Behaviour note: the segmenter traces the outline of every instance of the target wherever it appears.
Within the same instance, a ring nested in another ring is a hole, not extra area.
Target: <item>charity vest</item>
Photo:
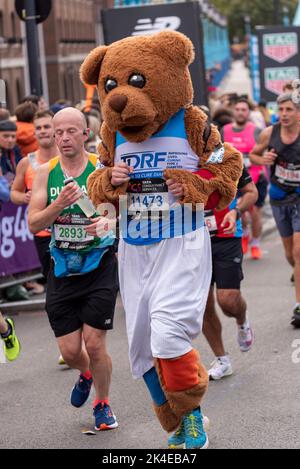
[[[271,176],[270,197],[272,203],[277,204],[286,200],[294,201],[300,199],[300,134],[294,143],[290,144],[284,144],[281,139],[281,124],[276,124],[273,128],[269,144],[269,149],[274,149],[278,156],[273,166],[271,166]]]
[[[244,166],[246,167],[250,174],[254,183],[257,184],[262,174],[266,176],[266,171],[265,167],[257,165],[252,165],[250,161],[250,154],[255,146],[256,144],[255,136],[256,126],[252,122],[248,122],[243,130],[235,131],[234,128],[234,124],[229,124],[225,126],[223,130],[224,134],[224,141],[230,143],[238,150],[243,154],[244,162]]]
[[[27,191],[32,190],[33,185],[33,181],[35,176],[36,171],[41,164],[40,160],[38,158],[38,152],[33,152],[35,153],[29,153],[27,157],[28,157],[29,163],[27,170],[26,170],[24,179],[25,185]],[[51,235],[51,230],[43,230],[34,235],[37,237],[50,237]]]
[[[92,223],[85,215],[78,205],[74,204],[73,206],[68,207],[63,210],[54,222],[51,229],[51,235],[50,252],[55,265],[54,270],[55,276],[61,277],[84,274],[97,268],[103,255],[107,250],[107,246],[113,244],[113,239],[105,245],[100,238],[89,236],[83,228]],[[52,159],[49,163],[48,192],[48,206],[56,200],[64,186],[64,181],[66,178],[62,170],[59,157]],[[95,169],[97,161],[97,156],[93,154],[89,154],[88,163],[83,173],[78,177],[74,179],[82,190],[87,194],[87,180],[89,176]]]
[[[145,141],[140,143],[128,142],[118,131],[116,136],[115,163],[125,162],[133,168],[127,190],[127,194],[120,203],[120,225],[121,235],[127,243],[137,245],[147,245],[159,242],[164,239],[180,236],[204,227],[204,215],[203,210],[192,211],[191,205],[183,207],[178,203],[176,198],[169,193],[163,173],[166,168],[179,169],[195,172],[199,166],[199,158],[190,147],[186,133],[184,120],[185,110],[182,109],[167,122],[163,129]]]
[[[226,238],[241,238],[243,234],[242,223],[241,219],[236,220],[236,231],[231,234],[227,234],[223,232],[226,227],[222,227],[221,225],[227,213],[236,208],[237,204],[237,198],[235,198],[228,207],[223,210],[215,210],[217,209],[209,210],[205,210],[205,222],[211,237]]]

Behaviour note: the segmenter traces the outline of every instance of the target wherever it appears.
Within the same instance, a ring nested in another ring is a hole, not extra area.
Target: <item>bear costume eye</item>
[[[110,78],[106,80],[105,85],[105,91],[108,93],[117,87],[118,85],[117,81],[114,79]]]
[[[139,88],[143,88],[145,86],[146,82],[145,78],[140,74],[134,74],[130,76],[128,82],[129,85],[132,86]]]

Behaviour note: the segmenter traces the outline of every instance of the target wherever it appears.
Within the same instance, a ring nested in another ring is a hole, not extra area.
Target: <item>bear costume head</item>
[[[101,46],[92,51],[85,61],[81,69],[81,78],[85,83],[97,85],[105,123],[114,132],[119,131],[128,141],[139,142],[144,141],[152,135],[179,110],[185,106],[192,103],[193,97],[193,89],[188,67],[194,58],[193,45],[187,37],[179,33],[163,32],[152,37],[131,37],[116,42],[109,46]]]
[[[184,122],[187,140],[192,150],[199,158],[199,167],[208,170],[214,177],[208,181],[201,177],[182,169],[166,169],[164,175],[166,179],[171,178],[181,182],[185,188],[185,195],[179,203],[206,203],[210,195],[217,190],[220,195],[217,209],[225,208],[235,198],[237,182],[241,174],[242,162],[240,153],[227,144],[223,146],[217,128],[209,124],[207,116],[197,106],[192,106],[193,96],[193,87],[188,67],[194,59],[193,43],[181,33],[165,31],[151,36],[129,37],[106,46],[100,46],[91,51],[81,66],[80,73],[81,79],[85,84],[97,86],[104,121],[101,130],[102,142],[99,147],[100,161],[108,168],[96,170],[89,178],[89,194],[96,205],[105,201],[114,202],[127,191],[127,183],[116,188],[110,184],[111,169],[114,165],[116,138],[117,132],[129,142],[140,143],[146,141],[162,129],[167,122],[180,111],[184,109]]]

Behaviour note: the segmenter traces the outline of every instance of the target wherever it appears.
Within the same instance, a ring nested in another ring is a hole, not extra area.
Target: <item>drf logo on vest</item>
[[[167,152],[151,152],[147,151],[149,152],[134,153],[121,156],[122,161],[135,169],[158,169],[160,165],[166,162],[167,158]]]

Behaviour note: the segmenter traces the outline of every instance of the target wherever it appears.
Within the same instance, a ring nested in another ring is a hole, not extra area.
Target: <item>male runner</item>
[[[18,205],[27,204],[30,202],[34,176],[38,167],[50,161],[53,157],[57,156],[58,152],[54,137],[54,133],[52,119],[54,114],[49,110],[36,112],[34,119],[35,133],[39,146],[39,150],[30,154],[21,160],[16,170],[16,175],[11,192],[11,198],[12,202]],[[50,257],[49,246],[51,238],[51,232],[47,229],[37,233],[34,237],[35,243],[45,278],[47,278],[50,267]]]
[[[243,257],[241,240],[242,236],[241,214],[248,210],[257,200],[258,192],[248,172],[245,168],[238,185],[240,198],[235,200],[228,208],[222,211],[206,210],[206,220],[212,239],[212,261],[213,267],[212,282],[208,298],[204,319],[203,332],[216,357],[212,367],[208,372],[211,380],[218,380],[233,373],[230,359],[225,350],[222,338],[222,326],[215,307],[214,284],[216,284],[216,298],[219,305],[225,315],[236,320],[238,328],[238,343],[241,351],[246,352],[251,349],[254,339],[253,331],[249,321],[246,302],[243,297],[240,289],[243,278],[242,263]]]
[[[300,329],[300,121],[300,100],[293,94],[288,93],[280,96],[278,100],[279,123],[262,131],[258,143],[254,148],[250,156],[252,162],[256,165],[265,165],[270,167],[271,173],[270,200],[274,217],[282,240],[287,260],[294,269],[294,273],[296,292],[296,301],[291,324]]]
[[[251,220],[252,235],[251,246],[251,255],[254,260],[259,260],[262,256],[262,252],[260,246],[260,240],[262,232],[262,208],[266,199],[268,183],[266,169],[260,165],[254,165],[250,163],[249,155],[258,140],[261,129],[257,128],[250,120],[251,109],[249,103],[245,97],[238,100],[233,109],[234,123],[224,126],[222,133],[224,141],[229,142],[243,154],[244,158],[244,164],[248,170],[258,190],[259,196],[253,207],[249,207],[249,213]],[[245,255],[248,250],[248,246],[250,234],[247,224],[246,212],[243,217],[243,252]]]
[[[96,389],[96,399],[94,403],[95,429],[102,430],[116,428],[118,424],[109,404],[109,392],[112,368],[111,359],[107,352],[106,339],[106,331],[112,329],[117,290],[117,262],[111,245],[115,239],[104,240],[97,237],[97,224],[99,217],[92,221],[86,216],[77,203],[86,189],[87,178],[95,169],[97,156],[85,152],[84,145],[89,133],[84,117],[78,109],[66,108],[56,114],[53,120],[55,139],[61,155],[38,169],[35,177],[29,211],[29,224],[32,232],[36,233],[52,225],[52,238],[50,250],[53,259],[48,278],[46,309],[62,355],[69,366],[80,371],[80,376],[71,393],[71,404],[76,407],[80,407],[87,401],[93,381]],[[72,177],[75,181],[66,185],[64,181]],[[86,351],[82,345],[84,340]]]

